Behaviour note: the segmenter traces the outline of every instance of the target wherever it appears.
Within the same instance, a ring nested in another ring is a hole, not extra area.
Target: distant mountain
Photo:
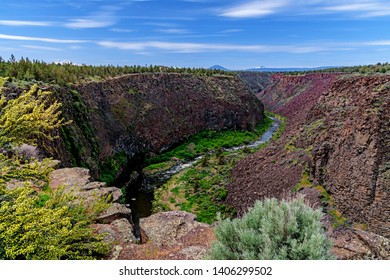
[[[214,65],[212,66],[207,69],[212,70],[219,70],[228,71],[232,71],[222,66],[218,65]]]
[[[267,68],[265,67],[253,68],[245,70],[246,71],[268,72],[291,72],[306,71],[323,70],[323,69],[336,68],[333,66],[321,66],[323,67],[307,68]]]

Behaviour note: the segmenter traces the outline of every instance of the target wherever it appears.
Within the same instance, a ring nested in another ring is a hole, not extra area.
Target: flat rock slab
[[[109,224],[116,220],[124,218],[130,221],[131,221],[131,210],[123,205],[118,203],[112,203],[110,207],[104,212],[97,217],[97,221],[101,223]]]

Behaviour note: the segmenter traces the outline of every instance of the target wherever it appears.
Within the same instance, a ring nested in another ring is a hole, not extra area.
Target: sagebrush
[[[215,230],[215,234],[218,241],[212,245],[210,258],[224,260],[312,260],[331,259],[333,258],[330,252],[331,245],[330,241],[326,238],[321,222],[322,212],[319,210],[314,210],[305,204],[302,198],[286,201],[285,200],[279,201],[273,198],[262,201],[257,201],[252,209],[251,209],[241,218],[221,221]]]

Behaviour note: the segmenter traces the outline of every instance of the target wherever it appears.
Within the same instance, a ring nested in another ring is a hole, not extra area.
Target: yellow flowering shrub
[[[56,101],[50,100],[51,93],[38,90],[36,86],[25,92],[15,99],[7,99],[1,92],[1,87],[6,79],[0,79],[0,259],[94,259],[99,258],[109,252],[109,245],[103,242],[102,237],[94,234],[90,226],[97,214],[106,209],[108,205],[103,199],[88,207],[84,207],[82,202],[78,201],[70,194],[64,194],[61,188],[54,192],[47,188],[48,184],[48,177],[53,168],[53,161],[49,159],[40,160],[33,158],[21,159],[14,149],[23,144],[37,145],[37,139],[42,138],[52,141],[51,131],[64,124],[59,111],[61,104]]]

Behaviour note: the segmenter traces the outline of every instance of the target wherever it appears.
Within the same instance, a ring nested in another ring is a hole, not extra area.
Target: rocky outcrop
[[[382,236],[377,235],[373,233],[360,230],[352,229],[337,231],[333,234],[334,244],[332,252],[338,259],[345,260],[368,260],[373,259],[390,260],[390,240]]]
[[[229,76],[223,77],[209,77],[186,74],[138,74],[128,75],[96,83],[92,82],[75,86],[69,89],[61,88],[53,89],[62,103],[64,115],[74,122],[62,130],[61,139],[51,150],[52,157],[61,159],[64,165],[88,166],[94,176],[98,175],[105,161],[109,161],[119,153],[123,153],[130,158],[137,154],[154,153],[167,149],[192,135],[205,129],[244,129],[253,128],[263,117],[263,106],[241,81],[240,79]]]
[[[198,259],[204,259],[209,253],[211,242],[215,239],[212,226],[197,222],[195,215],[181,211],[171,211],[169,212],[162,212],[140,220],[140,226],[142,234],[142,238],[143,244],[138,245],[132,244],[126,245],[119,257],[123,259],[177,259],[181,260]]]
[[[104,240],[112,245],[111,253],[105,258],[110,259],[202,259],[206,257],[209,252],[211,242],[215,239],[212,226],[205,224],[196,221],[196,216],[192,214],[180,211],[164,212],[153,215],[147,218],[141,219],[139,224],[141,235],[141,241],[134,236],[134,226],[132,222],[131,214],[131,210],[116,201],[121,200],[121,194],[116,200],[111,198],[111,204],[109,208],[97,216],[96,221],[92,226],[96,233],[103,234]],[[113,197],[112,194],[121,193],[121,190],[114,187],[106,187],[105,183],[97,182],[91,182],[88,169],[82,168],[64,168],[56,170],[51,173],[49,186],[53,189],[64,188],[64,193],[71,193],[77,197],[76,204],[81,200],[85,202],[87,207],[97,200],[107,197]]]
[[[108,197],[110,199],[108,201],[113,203],[120,201],[122,195],[122,191],[118,188],[114,187],[107,187],[106,183],[102,182],[91,182],[91,177],[89,173],[89,170],[84,168],[75,167],[73,168],[64,168],[55,170],[51,173],[49,178],[50,182],[49,186],[54,190],[58,189],[59,187],[63,188],[64,193],[68,193],[71,192],[80,199],[84,201],[87,205],[95,201],[100,198],[104,197]],[[117,208],[118,212],[120,207]]]
[[[90,182],[91,177],[88,169],[82,168],[64,168],[53,171],[50,175],[49,182],[49,186],[54,190],[62,187],[64,193],[76,196],[75,203],[83,202],[86,208],[91,207],[97,200],[104,199],[111,203],[109,208],[102,213],[100,213],[96,219],[96,223],[91,226],[98,234],[104,234],[104,241],[111,243],[113,247],[108,258],[117,259],[123,248],[122,244],[136,243],[137,241],[133,233],[133,227],[132,223],[131,210],[118,202],[122,196],[121,190],[115,187],[107,187],[105,183],[101,182]]]

